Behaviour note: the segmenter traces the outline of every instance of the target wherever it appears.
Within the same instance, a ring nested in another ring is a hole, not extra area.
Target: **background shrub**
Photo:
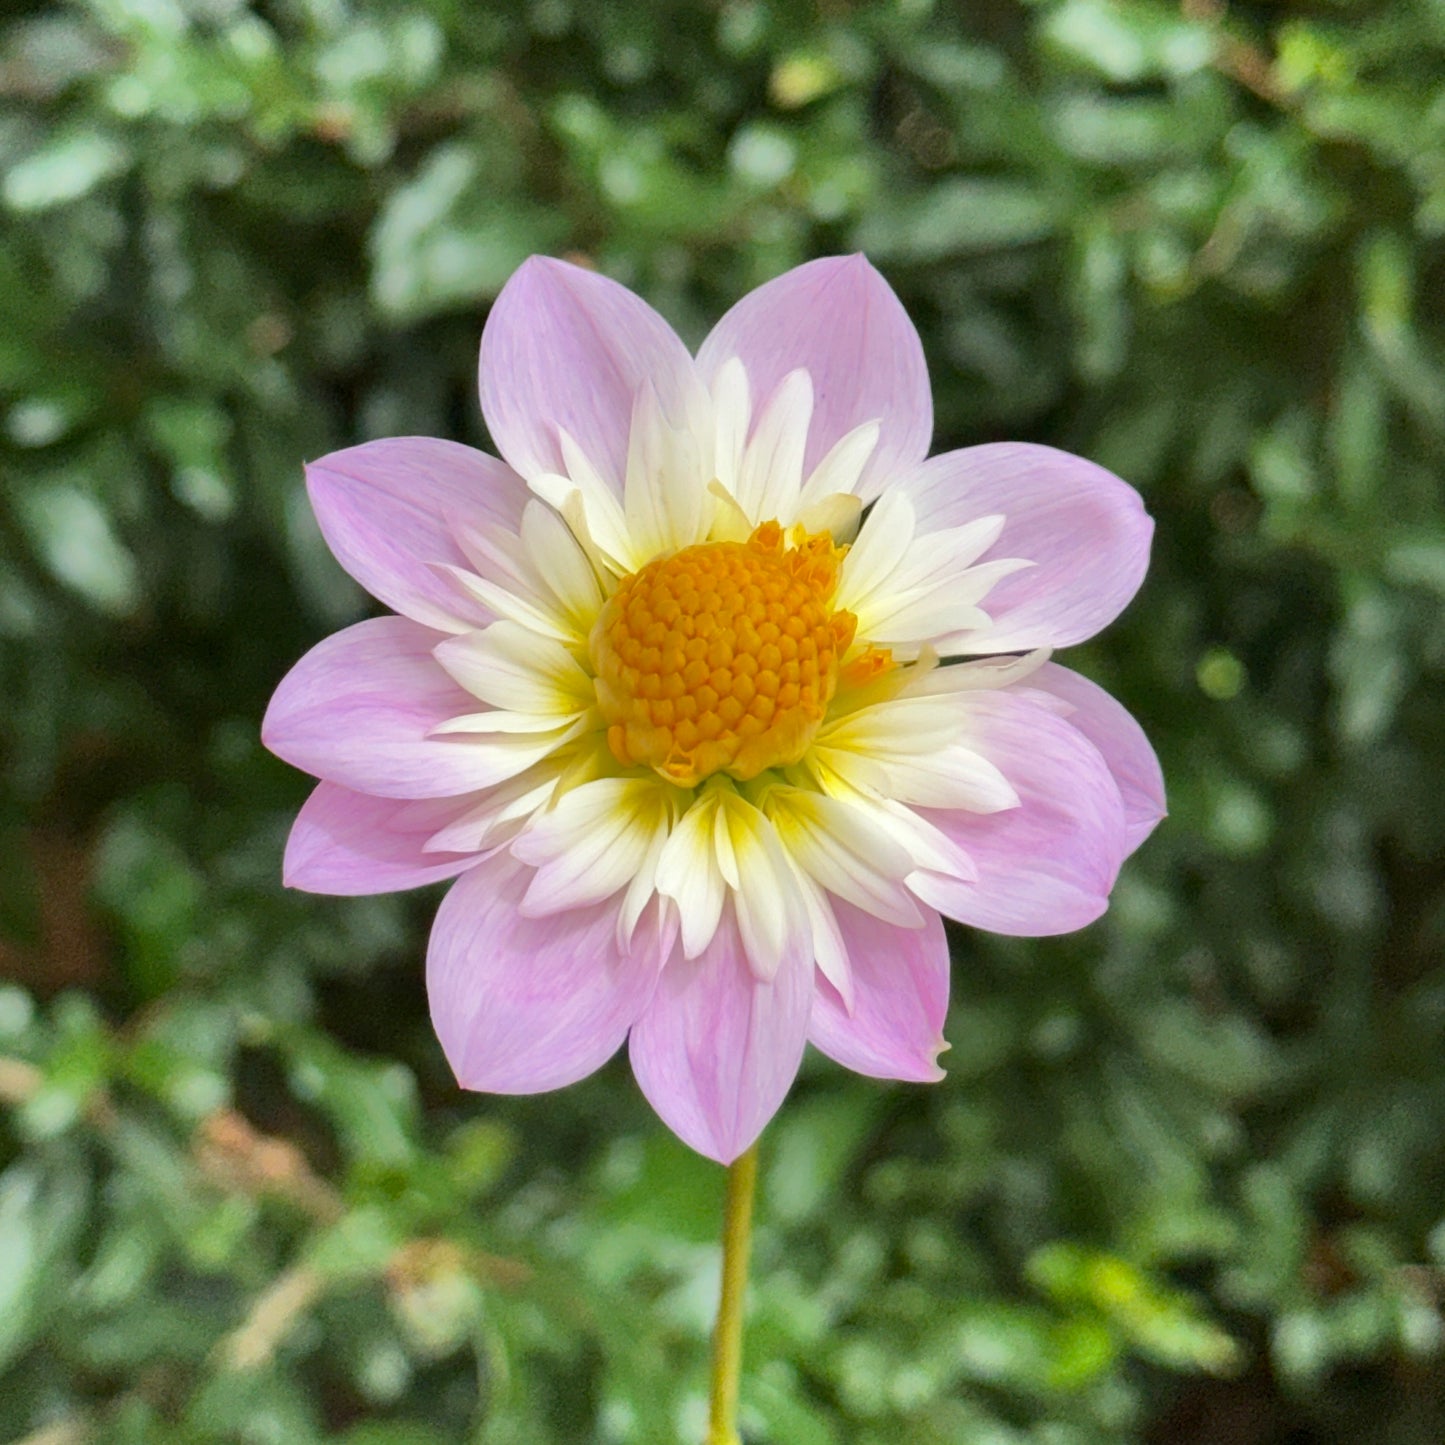
[[[1173,815],[1125,873],[1107,920],[1074,938],[1030,944],[958,931],[949,1079],[934,1089],[877,1086],[813,1059],[767,1141],[745,1408],[749,1439],[801,1445],[1434,1444],[1444,1437],[1444,752],[1445,12],[1430,0],[977,2],[618,0],[80,0],[9,8],[0,49],[0,1099],[0,1437],[54,1445],[400,1445],[698,1439],[722,1175],[666,1136],[619,1065],[557,1097],[505,1101],[459,1095],[427,1027],[419,961],[433,896],[325,901],[280,890],[279,851],[306,782],[259,749],[258,716],[289,662],[369,605],[326,554],[301,494],[301,460],[378,434],[433,433],[482,443],[473,372],[485,305],[528,252],[580,255],[643,292],[692,340],[742,291],[810,255],[865,248],[922,328],[936,389],[939,447],[1023,437],[1082,451],[1138,484],[1160,524],[1150,581],[1120,625],[1070,659],[1129,703],[1162,752]]]

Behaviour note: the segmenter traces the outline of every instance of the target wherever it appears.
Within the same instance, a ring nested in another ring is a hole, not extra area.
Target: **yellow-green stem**
[[[710,1425],[707,1445],[742,1445],[737,1430],[737,1410],[741,1373],[744,1295],[747,1280],[752,1216],[757,1172],[757,1147],[756,1142],[729,1167],[724,1222],[721,1291],[713,1342],[710,1399]]]

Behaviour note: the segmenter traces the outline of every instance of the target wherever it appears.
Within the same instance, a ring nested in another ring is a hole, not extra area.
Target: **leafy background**
[[[865,248],[919,321],[936,384],[939,445],[1037,438],[1090,455],[1139,485],[1160,525],[1150,580],[1120,625],[1069,659],[1122,696],[1164,758],[1173,815],[1125,872],[1108,919],[1077,937],[1034,944],[958,933],[950,1078],[934,1089],[875,1086],[813,1059],[767,1141],[744,1407],[749,1442],[1004,1445],[1433,1445],[1445,1436],[1445,825],[1441,804],[1445,620],[1445,12],[1437,1],[1046,0],[1042,3],[626,0],[80,0],[7,9],[0,70],[0,1439],[47,1445],[370,1445],[699,1439],[722,1175],[668,1138],[618,1064],[560,1096],[508,1101],[460,1095],[427,1028],[419,964],[433,895],[332,902],[281,891],[279,851],[307,784],[259,749],[258,716],[288,663],[369,605],[325,554],[301,494],[300,461],[367,436],[428,432],[483,443],[472,377],[486,303],[529,251],[580,255],[648,295],[692,341],[744,289],[813,254]]]

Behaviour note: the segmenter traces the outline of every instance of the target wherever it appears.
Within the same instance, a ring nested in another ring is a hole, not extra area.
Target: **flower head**
[[[725,316],[693,359],[659,315],[615,282],[554,260],[530,260],[501,292],[482,335],[482,411],[504,461],[447,441],[405,437],[337,451],[306,469],[311,500],[332,552],[394,615],[362,622],[320,643],[281,682],[263,728],[268,747],[321,781],[297,819],[286,851],[287,882],[317,892],[366,894],[458,877],[437,915],[427,959],[432,1020],[462,1086],[499,1093],[547,1090],[586,1076],[628,1039],[635,1077],[663,1119],[693,1148],[727,1163],[751,1143],[788,1091],[807,1041],[854,1070],[890,1079],[935,1080],[949,983],[942,915],[1001,933],[1045,935],[1076,929],[1101,914],[1121,863],[1164,812],[1159,766],[1137,723],[1098,687],[1047,659],[1111,621],[1142,581],[1152,527],[1134,490],[1094,464],[1044,447],[999,443],[926,458],[933,418],[921,343],[894,294],[864,259],[810,262],[755,291]]]

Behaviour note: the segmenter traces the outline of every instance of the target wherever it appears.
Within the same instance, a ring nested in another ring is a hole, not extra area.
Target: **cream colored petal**
[[[896,752],[879,760],[888,778],[883,792],[896,800],[913,805],[960,809],[985,814],[1008,810],[1019,806],[1019,796],[998,768],[980,754],[957,743],[923,758]]]
[[[909,683],[906,690],[908,696],[939,695],[963,691],[1003,689],[1025,679],[1040,668],[1051,657],[1051,649],[1042,648],[1020,656],[1003,656],[954,663],[920,672],[916,680]]]
[[[533,573],[556,600],[559,609],[576,632],[586,636],[602,605],[603,593],[596,573],[584,550],[561,515],[543,502],[532,502],[524,510],[520,528],[521,540]]]
[[[905,696],[848,713],[821,730],[811,752],[852,786],[908,803],[981,812],[1001,811],[1018,805],[1017,794],[995,765],[966,745],[968,721],[966,712],[952,696]]]
[[[763,806],[790,857],[823,888],[887,921],[906,926],[918,926],[923,918],[902,880],[914,867],[912,856],[892,838],[870,826],[867,814],[842,800],[805,789],[778,787],[768,792]]]
[[[867,756],[889,756],[898,751],[917,752],[944,746],[960,737],[964,725],[959,707],[948,696],[904,695],[894,697],[844,713],[825,722],[816,737],[815,745],[848,750]]]
[[[459,685],[494,708],[555,717],[574,715],[595,703],[593,683],[566,647],[511,620],[502,620],[484,629],[447,639],[438,645],[432,655]]]
[[[884,493],[865,520],[856,539],[842,563],[835,606],[858,614],[872,596],[896,571],[914,538],[914,514],[911,504],[903,493],[895,490]]]
[[[560,761],[549,758],[492,789],[475,806],[430,837],[424,846],[425,852],[476,852],[502,841],[513,828],[520,827],[531,814],[552,799],[561,769]]]
[[[770,983],[790,956],[813,956],[813,929],[798,886],[777,838],[766,827],[748,843],[743,886],[734,893],[734,907],[740,936],[751,971],[760,982]]]
[[[658,892],[674,902],[678,910],[684,955],[689,959],[697,957],[709,945],[718,926],[727,887],[717,862],[714,840],[717,795],[714,789],[705,789],[697,796],[673,828],[657,863],[656,886]]]
[[[716,865],[728,887],[735,890],[742,886],[738,857],[734,842],[735,823],[731,805],[739,799],[729,789],[721,789],[716,792],[717,806],[715,811],[713,845]]]
[[[967,853],[947,834],[906,805],[871,791],[863,791],[850,786],[835,774],[829,774],[827,792],[865,814],[870,828],[890,838],[905,850],[912,863],[912,870],[905,877],[906,884],[920,870],[940,873],[973,881],[977,876],[977,868]]]
[[[712,520],[709,535],[711,541],[746,541],[754,529],[753,524],[732,493],[719,481],[715,480],[708,486],[708,492],[713,500]]]
[[[499,618],[518,623],[538,635],[575,646],[586,639],[553,603],[502,585],[458,567],[444,566],[440,570],[451,575],[468,592]]]
[[[641,389],[633,408],[624,498],[624,513],[628,534],[635,556],[653,557],[677,551],[703,539],[712,509],[705,487],[711,476],[706,475],[702,444],[690,427],[675,427],[664,417],[660,402],[650,386]]]
[[[851,543],[858,533],[861,524],[863,503],[857,496],[835,493],[823,497],[817,502],[800,506],[797,522],[810,534],[829,533],[837,545]]]
[[[769,819],[758,808],[735,793],[726,790],[719,795],[717,841],[720,863],[725,854],[731,858],[735,912],[740,936],[752,973],[762,982],[770,982],[786,959],[803,953],[811,958],[812,928],[788,858]],[[725,878],[730,870],[723,865]]]
[[[621,499],[594,467],[568,432],[559,428],[558,438],[567,474],[543,473],[529,479],[530,489],[564,516],[568,516],[568,501],[574,494],[579,498],[589,537],[618,573],[636,570],[647,558],[639,558],[629,536]]]
[[[669,798],[657,810],[647,851],[628,888],[618,914],[616,935],[619,947],[625,953],[629,951],[634,933],[644,910],[656,892],[657,869],[672,828],[681,814],[674,798]]]
[[[476,773],[478,787],[490,787],[515,777],[575,739],[588,723],[584,717],[564,727],[550,730],[496,731],[487,734],[473,733],[456,733],[445,739],[447,744],[465,752],[469,763]]]
[[[748,378],[744,364],[734,356],[719,368],[712,385],[714,420],[714,478],[731,493],[736,486],[746,446],[751,414]]]
[[[877,445],[880,424],[870,421],[852,429],[841,437],[817,464],[803,486],[798,507],[802,513],[833,495],[853,495],[863,470]]]
[[[511,845],[512,855],[537,868],[519,907],[526,916],[541,916],[598,902],[631,885],[651,849],[659,812],[666,808],[661,780],[613,777],[595,780],[561,795],[552,806],[535,814],[526,829]]]
[[[589,716],[525,713],[501,709],[491,709],[455,716],[434,726],[427,736],[485,736],[531,734],[567,734],[565,741],[576,735],[580,729],[593,719]]]
[[[857,637],[875,645],[888,647],[903,661],[917,655],[927,644],[943,651],[943,641],[951,642],[991,623],[981,603],[998,580],[1032,564],[1023,559],[1002,559],[980,564],[976,560],[996,543],[1006,520],[1001,514],[980,517],[963,526],[917,535],[912,506],[901,493],[886,493],[869,516],[843,565],[836,605],[852,611],[858,619]]]
[[[852,1014],[854,1006],[854,987],[847,945],[826,892],[787,854],[809,923],[815,964],[840,995],[846,1013]]]
[[[802,469],[813,405],[812,380],[804,369],[786,375],[768,402],[747,445],[739,471],[735,494],[741,507],[755,525],[768,520],[795,516],[802,485]]]
[[[535,580],[525,568],[525,551],[516,532],[494,524],[474,521],[456,528],[455,535],[459,546],[475,572],[493,584],[535,603],[540,600],[536,594]]]

